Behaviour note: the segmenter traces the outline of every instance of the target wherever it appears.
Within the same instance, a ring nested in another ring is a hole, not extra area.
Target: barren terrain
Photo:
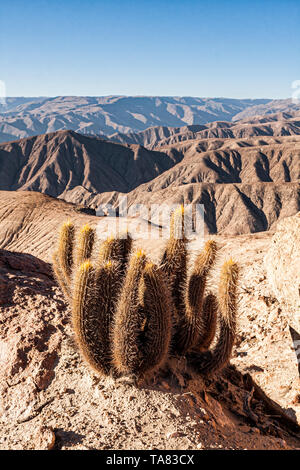
[[[160,204],[162,200],[165,204],[192,203],[204,204],[205,230],[209,233],[238,234],[274,229],[278,221],[300,210],[300,138],[298,134],[277,137],[271,136],[239,138],[200,138],[169,144],[151,151],[138,144],[120,144],[93,137],[88,137],[69,131],[61,131],[0,145],[0,189],[5,190],[37,191],[95,209],[102,203],[111,203],[118,207],[118,195],[128,194],[129,206],[142,203],[148,207],[152,204]]]
[[[1,363],[0,386],[1,393],[0,412],[1,418],[0,449],[54,448],[59,449],[277,449],[300,448],[299,433],[295,420],[300,418],[299,387],[299,375],[296,357],[289,331],[289,313],[284,305],[275,297],[267,279],[264,261],[273,235],[271,231],[237,236],[214,235],[220,247],[219,262],[231,256],[238,261],[241,267],[238,315],[238,335],[231,366],[211,380],[206,381],[192,373],[185,361],[169,364],[169,369],[157,376],[155,380],[136,388],[129,384],[95,377],[82,360],[74,343],[69,310],[58,287],[54,281],[49,263],[56,241],[58,225],[70,217],[79,226],[86,222],[96,225],[101,219],[83,213],[77,206],[36,193],[16,192],[0,192],[0,318],[1,324],[0,359]],[[137,240],[136,245],[142,245],[154,261],[161,253],[164,242]],[[190,249],[193,254],[202,248],[203,240],[196,239],[191,242]],[[211,284],[215,286],[218,273],[217,268]],[[277,406],[265,397],[263,392],[282,407]],[[248,373],[261,388],[254,387]]]

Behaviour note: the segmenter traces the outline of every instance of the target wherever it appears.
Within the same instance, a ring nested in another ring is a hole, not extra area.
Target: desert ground
[[[156,374],[155,378],[136,387],[125,381],[99,377],[90,369],[82,358],[75,343],[70,310],[54,278],[51,263],[60,224],[67,219],[73,220],[78,227],[86,223],[96,227],[100,219],[88,214],[80,207],[39,193],[18,191],[0,191],[0,320],[1,324],[0,355],[0,449],[282,449],[299,449],[300,389],[298,365],[289,325],[297,329],[296,312],[276,292],[270,277],[272,259],[275,255],[274,240],[276,229],[258,233],[237,235],[212,235],[219,247],[219,257],[217,266],[211,277],[211,288],[215,289],[218,283],[218,270],[223,260],[232,257],[240,265],[237,336],[230,365],[210,379],[205,379],[194,373],[184,359],[170,362],[166,369]],[[142,246],[155,262],[163,251],[164,240],[139,240],[137,235],[135,246]],[[190,242],[191,259],[203,246],[203,238],[196,238]],[[298,224],[299,216],[293,216],[293,227]]]

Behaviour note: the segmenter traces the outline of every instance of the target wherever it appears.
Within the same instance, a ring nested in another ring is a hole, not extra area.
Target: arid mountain
[[[237,234],[274,229],[278,220],[293,214],[300,210],[300,138],[296,136],[278,138],[270,137],[247,139],[208,139],[200,141],[192,141],[160,148],[164,152],[177,152],[182,156],[179,163],[150,182],[140,186],[128,194],[128,205],[142,203],[149,207],[152,204],[162,204],[195,203],[204,204],[206,230],[211,233],[220,233]],[[85,194],[85,199],[96,206],[102,203],[112,203],[117,205],[117,193],[101,194],[93,200],[90,194]],[[68,201],[79,202],[82,195],[77,199],[74,191],[64,196]]]
[[[300,210],[300,137],[272,138],[265,137],[243,140],[236,139],[192,141],[161,149],[167,152],[172,148],[184,156],[182,160],[172,168],[149,183],[141,186],[130,194],[129,203],[138,202],[150,204],[162,200],[167,203],[184,202],[202,203],[205,207],[205,219],[208,230],[213,233],[219,232],[237,234],[272,229],[278,219],[295,213]]]
[[[235,121],[259,115],[268,115],[276,113],[283,113],[292,114],[300,111],[300,104],[293,103],[292,100],[279,100],[261,99],[255,100],[243,99],[176,97],[124,96],[86,97],[59,96],[52,98],[6,98],[7,106],[0,105],[0,143],[35,135],[69,129],[84,134],[112,136],[116,133],[135,133],[143,131],[151,127],[171,127],[198,126],[217,121]],[[128,143],[138,143],[145,145],[146,141],[131,141]]]
[[[110,136],[110,140],[121,143],[133,144],[133,143],[142,145],[150,149],[177,143],[189,140],[199,140],[211,138],[249,138],[257,136],[275,136],[300,135],[300,112],[295,113],[280,113],[264,117],[258,117],[245,119],[234,123],[223,121],[218,121],[202,125],[195,125],[176,128],[172,127],[165,127],[161,126],[149,128],[143,131],[136,133],[117,133]]]
[[[178,186],[193,183],[245,183],[252,184],[256,182],[297,182],[300,178],[300,136],[291,136],[289,137],[272,137],[241,139],[204,139],[200,141],[195,140],[159,148],[162,152],[173,155],[175,152],[182,156],[178,164],[169,171],[147,184],[147,191],[153,191],[170,186]]]
[[[278,220],[296,213],[300,210],[300,182],[296,183],[264,183],[242,184],[220,184],[210,183],[190,184],[178,186],[170,186],[164,189],[148,192],[146,188],[140,188],[128,194],[128,206],[139,203],[148,207],[152,204],[160,205],[162,200],[165,204],[172,205],[183,203],[187,204],[191,203],[204,204],[204,227],[205,233],[217,233],[231,235],[236,235],[270,230],[274,230]],[[153,222],[159,223],[154,214]],[[100,196],[98,202],[102,202]]]
[[[6,97],[4,103],[1,99],[0,106],[0,113],[6,113],[11,111],[15,111],[19,106],[31,104],[39,102],[45,100],[45,97]]]
[[[138,145],[127,146],[105,141],[99,138],[84,136],[71,131],[59,131],[59,132],[42,135],[0,145],[0,190],[24,190],[39,191],[56,197],[67,191],[77,187],[81,187],[90,192],[96,194],[107,191],[116,191],[128,192],[141,184],[151,180],[161,173],[167,170],[182,158],[179,153],[170,151],[168,154],[156,151],[150,151]]]
[[[296,102],[290,99],[280,100],[276,100],[270,101],[266,103],[262,103],[246,109],[235,115],[232,119],[232,121],[236,121],[247,118],[257,116],[266,116],[271,114],[280,113],[286,113],[299,112],[300,108],[300,101]]]
[[[147,205],[153,204],[190,202],[204,204],[205,212],[205,227],[207,232],[237,234],[273,229],[279,219],[296,213],[300,208],[300,137],[295,135],[283,137],[260,137],[240,139],[211,139],[191,140],[161,147],[159,152],[148,150],[139,145],[123,145],[106,141],[96,137],[88,137],[69,131],[62,131],[48,134],[0,145],[0,190],[10,190],[37,191],[75,203],[97,208],[101,202],[117,204],[118,195],[128,193],[129,205],[140,203]]]
[[[53,98],[7,98],[7,107],[0,106],[0,142],[5,142],[34,135],[70,129],[84,134],[101,135],[110,135],[116,132],[138,132],[154,126],[181,126],[199,124],[220,120],[231,121],[233,117],[250,107],[268,103],[269,99],[250,100],[215,98],[172,97],[122,96],[92,97],[69,97],[62,96]]]

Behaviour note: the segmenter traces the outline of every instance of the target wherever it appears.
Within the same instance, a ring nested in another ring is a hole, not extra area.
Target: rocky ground
[[[0,250],[0,423],[0,449],[230,449],[291,449],[300,448],[298,429],[295,420],[300,417],[300,400],[299,377],[296,357],[289,331],[289,318],[286,309],[274,295],[267,280],[264,259],[270,245],[272,234],[267,232],[259,234],[216,238],[221,249],[220,260],[231,255],[242,265],[239,292],[238,335],[231,366],[208,382],[191,372],[184,360],[169,365],[169,370],[137,388],[128,383],[97,378],[81,359],[74,341],[70,320],[70,312],[52,276],[50,264],[34,256]],[[154,258],[158,256],[161,247],[148,243],[146,247]],[[195,242],[192,249],[199,249]],[[259,386],[252,382],[251,376]]]

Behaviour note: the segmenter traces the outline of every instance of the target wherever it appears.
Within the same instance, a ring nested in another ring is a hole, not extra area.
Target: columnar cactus
[[[148,261],[142,249],[130,254],[132,241],[129,235],[119,239],[110,237],[101,244],[98,255],[93,256],[93,247],[95,236],[94,230],[87,225],[82,228],[78,237],[76,248],[72,250],[74,237],[65,235],[75,231],[73,225],[68,222],[62,226],[57,250],[53,256],[54,273],[72,308],[72,321],[77,343],[84,358],[94,370],[100,374],[118,376],[122,375],[133,376],[138,380],[166,363],[171,336],[171,306],[166,300],[169,294],[158,267]],[[64,269],[67,263],[68,269]]]
[[[187,274],[187,250],[186,245],[187,241],[184,235],[184,207],[182,205],[174,211],[171,223],[170,238],[167,244],[161,263],[161,269],[166,275],[170,286],[175,312],[175,318],[171,352],[175,355],[185,355],[190,365],[199,372],[206,375],[215,372],[225,366],[230,358],[235,337],[236,323],[236,292],[238,277],[238,266],[232,260],[225,262],[222,268],[217,299],[211,292],[205,295],[208,276],[217,256],[217,245],[215,241],[209,240],[205,243],[204,248],[196,258],[190,275]],[[219,338],[214,350],[208,350],[215,337],[218,318],[220,329]],[[181,239],[176,239],[176,234],[182,234]]]
[[[217,255],[217,246],[214,240],[207,241],[202,251],[196,258],[189,275],[187,268],[187,241],[184,234],[184,209],[182,205],[172,214],[170,235],[161,261],[158,266],[148,260],[145,252],[141,250],[132,253],[132,240],[129,234],[122,238],[109,237],[101,244],[97,254],[94,248],[95,232],[88,224],[81,228],[76,241],[74,224],[67,222],[61,228],[57,250],[53,256],[54,273],[72,309],[72,318],[76,339],[83,357],[97,373],[115,376],[131,376],[138,380],[153,373],[166,365],[170,356],[185,356],[190,366],[199,373],[205,375],[215,372],[225,366],[230,358],[235,336],[236,322],[236,294],[238,267],[231,259],[222,266],[217,297],[207,290],[207,280]],[[218,337],[213,348],[209,350],[218,329]]]
[[[139,250],[131,259],[117,310],[113,332],[113,345],[114,365],[120,374],[129,374],[138,371],[141,375],[158,368],[166,362],[171,338],[171,310],[168,290],[160,272],[154,264],[146,261],[146,255]]]
[[[202,374],[210,374],[224,367],[229,361],[231,354],[236,332],[236,308],[238,269],[237,265],[231,260],[225,262],[222,268],[220,277],[218,299],[220,331],[218,340],[215,346],[212,350],[208,350],[201,353],[196,352],[188,355],[188,360],[195,370]],[[199,346],[203,348],[204,344],[200,342]]]

